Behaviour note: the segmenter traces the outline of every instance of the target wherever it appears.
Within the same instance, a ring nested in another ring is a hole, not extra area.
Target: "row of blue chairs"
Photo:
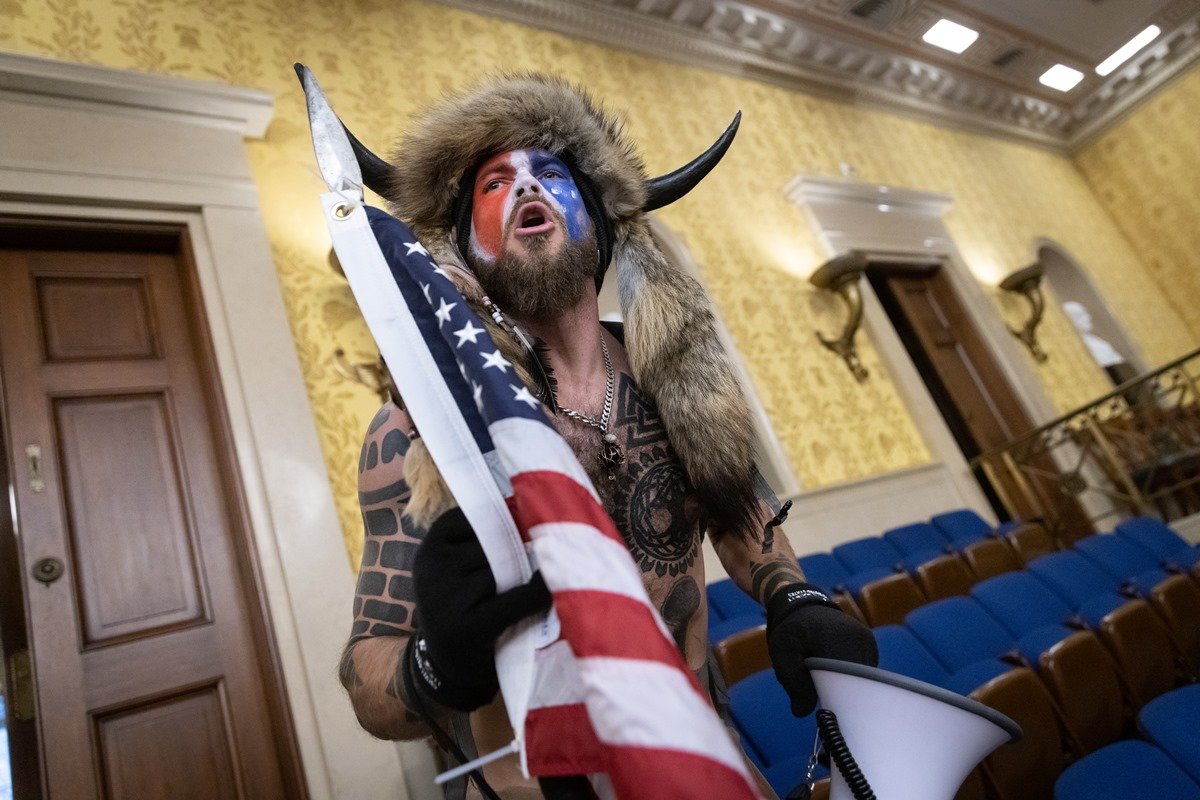
[[[994,529],[974,511],[962,509],[934,516],[929,522],[919,522],[890,529],[881,536],[861,538],[835,547],[831,553],[813,553],[797,559],[808,581],[821,587],[851,613],[873,626],[900,620],[906,611],[935,599],[965,592],[975,581],[1021,567],[1023,559],[1053,551],[1057,546],[1042,527],[1011,523]],[[728,579],[708,585],[710,641],[717,642],[739,631],[762,623],[763,608]]]
[[[997,536],[1018,527],[1021,523],[1008,523],[994,529],[975,512],[969,509],[961,509],[933,516],[928,522],[918,522],[890,529],[879,536],[864,537],[838,545],[829,553],[812,554],[801,558],[800,563],[810,581],[830,591],[844,591],[856,596],[864,586],[883,577],[899,572],[914,572],[921,565],[945,555],[965,552],[977,543]]]
[[[1027,571],[998,576],[974,585],[969,595],[932,603],[908,613],[903,624],[876,628],[882,667],[979,698],[1006,711],[1041,735],[997,752],[963,788],[962,798],[1049,798],[1057,779],[1057,798],[1082,798],[1118,762],[1142,777],[1143,794],[1100,794],[1095,797],[1173,797],[1174,786],[1194,787],[1200,757],[1187,762],[1189,747],[1200,748],[1193,728],[1197,701],[1193,687],[1171,690],[1200,671],[1200,584],[1178,573],[1191,566],[1200,576],[1200,552],[1157,520],[1137,519],[1118,526],[1117,535],[1099,535],[1077,543],[1075,550],[1047,555],[1031,562]],[[731,686],[731,709],[748,751],[782,797],[800,778],[814,730],[813,719],[791,719],[783,692],[768,669]],[[1157,745],[1126,740],[1134,713],[1155,696],[1138,720],[1147,738],[1163,749],[1146,754]],[[765,667],[765,642],[751,648]],[[1188,719],[1186,732],[1163,722]],[[1174,771],[1160,767],[1161,757],[1175,765]],[[1067,758],[1083,759],[1067,769]],[[762,638],[759,627],[747,635]]]

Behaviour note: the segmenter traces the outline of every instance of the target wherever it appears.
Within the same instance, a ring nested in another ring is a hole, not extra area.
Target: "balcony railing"
[[[1015,517],[1041,517],[1054,534],[1069,542],[1132,514],[1150,514],[1169,520],[1200,512],[1200,348],[1175,361],[1125,383],[1108,394],[973,460],[972,467],[981,468]]]

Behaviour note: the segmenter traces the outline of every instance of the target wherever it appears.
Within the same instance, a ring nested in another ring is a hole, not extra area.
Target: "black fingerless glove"
[[[499,688],[494,662],[495,643],[504,630],[520,620],[551,608],[551,597],[540,574],[536,572],[530,582],[498,594],[495,582],[482,548],[461,509],[456,508],[435,519],[414,557],[413,581],[417,607],[417,626],[404,655],[418,692],[452,710],[471,711],[491,701]]]
[[[816,689],[803,660],[808,657],[822,657],[873,666],[878,664],[878,650],[872,631],[855,619],[841,611],[821,589],[811,584],[797,583],[778,589],[767,603],[767,639],[769,652],[776,676],[790,698],[792,714],[801,718],[812,712],[817,700]]]

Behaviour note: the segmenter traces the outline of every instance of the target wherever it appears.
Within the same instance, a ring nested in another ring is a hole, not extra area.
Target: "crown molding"
[[[949,195],[878,184],[863,183],[850,179],[839,179],[809,174],[801,174],[793,179],[784,189],[785,195],[798,205],[826,203],[837,203],[864,204],[877,207],[884,206],[887,210],[940,219],[953,207],[953,198]]]
[[[803,21],[763,9],[765,2],[658,3],[651,0],[616,5],[615,0],[436,0],[441,4],[650,56],[761,81],[831,99],[917,118],[940,126],[1024,142],[1064,155],[1076,152],[1128,114],[1131,109],[1200,57],[1200,15],[1186,3],[1189,18],[1079,101],[1056,103],[1019,91],[1008,82],[984,78],[966,69],[958,71],[909,56],[884,44],[835,31],[817,21]],[[710,11],[696,13],[702,4]]]
[[[1069,137],[1068,148],[1072,153],[1082,150],[1130,115],[1139,105],[1172,80],[1180,75],[1200,58],[1200,18],[1194,18],[1145,51],[1114,74],[1109,81],[1081,102],[1076,124]]]
[[[114,107],[136,114],[167,115],[174,118],[184,117],[193,124],[236,131],[246,138],[262,138],[273,115],[274,98],[271,93],[259,90],[208,83],[174,77],[153,75],[99,66],[59,61],[19,54],[0,52],[0,92],[34,98],[40,103],[53,102],[70,104],[103,105],[111,112]]]

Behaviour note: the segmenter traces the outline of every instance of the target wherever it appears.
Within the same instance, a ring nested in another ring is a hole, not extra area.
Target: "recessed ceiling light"
[[[964,52],[979,36],[978,32],[964,26],[943,18],[933,25],[922,37],[924,41],[957,54]]]
[[[1056,64],[1039,77],[1042,84],[1063,92],[1071,91],[1084,77],[1083,73],[1079,71],[1061,64]]]
[[[1160,35],[1161,29],[1155,25],[1151,25],[1141,32],[1111,55],[1095,68],[1096,73],[1105,77]]]

